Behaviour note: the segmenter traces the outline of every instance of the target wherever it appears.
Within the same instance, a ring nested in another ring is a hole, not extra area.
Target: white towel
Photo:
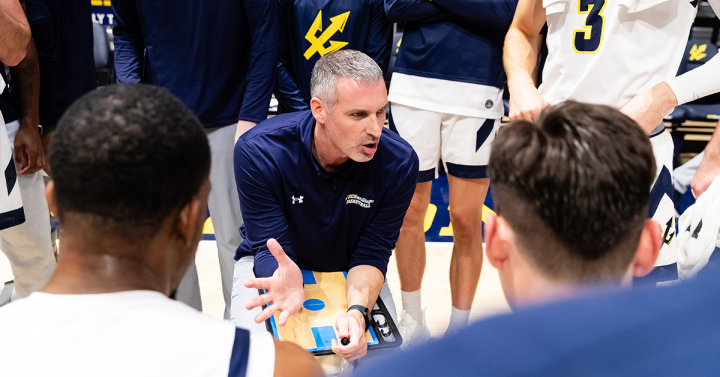
[[[618,0],[618,4],[627,8],[629,13],[633,13],[648,9],[656,5],[666,2],[671,0]],[[565,11],[565,7],[568,0],[543,0],[543,6],[546,10],[546,14],[553,14]]]
[[[707,263],[716,247],[720,247],[720,176],[717,176],[708,189],[697,199],[696,203],[687,209],[679,219],[679,235],[676,240],[679,252],[678,259],[678,274],[680,279],[687,280],[695,276]]]

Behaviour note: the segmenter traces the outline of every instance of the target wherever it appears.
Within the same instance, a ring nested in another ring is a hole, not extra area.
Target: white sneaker
[[[409,347],[417,345],[429,340],[431,338],[429,330],[426,324],[425,312],[426,307],[422,305],[422,318],[421,322],[417,322],[411,315],[404,310],[402,311],[402,315],[398,325],[398,330],[403,340],[403,342],[400,347],[402,349],[406,349]]]

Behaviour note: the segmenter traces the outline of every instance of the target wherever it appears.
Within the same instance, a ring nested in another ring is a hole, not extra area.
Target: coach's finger
[[[286,310],[283,310],[280,315],[278,319],[278,322],[280,326],[284,326],[286,324],[287,320],[291,314],[290,311]]]
[[[271,288],[271,283],[270,278],[252,278],[254,279],[249,279],[244,282],[244,285],[246,288],[265,289],[267,290]]]
[[[255,297],[247,302],[244,307],[248,310],[251,310],[255,308],[272,302],[272,296],[270,293],[266,293]]]
[[[274,304],[267,307],[259,314],[254,318],[255,322],[259,324],[268,319],[278,310],[278,305]]]
[[[291,259],[287,256],[279,243],[274,239],[272,238],[267,240],[267,246],[271,253],[275,258],[280,266],[286,265],[290,263],[293,263]]]

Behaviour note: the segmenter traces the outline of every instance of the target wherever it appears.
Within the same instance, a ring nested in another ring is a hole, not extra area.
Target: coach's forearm
[[[371,310],[375,303],[384,283],[384,277],[381,271],[375,267],[367,265],[359,265],[349,270],[346,282],[346,290],[348,306],[357,305],[361,305]]]

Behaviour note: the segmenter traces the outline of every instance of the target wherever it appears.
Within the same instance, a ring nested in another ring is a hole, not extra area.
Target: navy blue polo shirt
[[[309,110],[274,117],[263,122],[243,135],[236,144],[234,154],[235,175],[245,224],[239,229],[244,240],[237,249],[236,258],[253,255],[255,263],[254,272],[257,277],[270,277],[277,268],[277,262],[266,247],[266,240],[276,238],[285,252],[302,269],[317,271],[346,271],[358,265],[371,265],[385,274],[390,255],[398,238],[403,219],[414,193],[418,171],[418,158],[411,146],[396,134],[384,128],[375,156],[370,161],[361,163],[350,160],[342,171],[332,174],[322,169],[312,154],[312,135],[316,121]]]

